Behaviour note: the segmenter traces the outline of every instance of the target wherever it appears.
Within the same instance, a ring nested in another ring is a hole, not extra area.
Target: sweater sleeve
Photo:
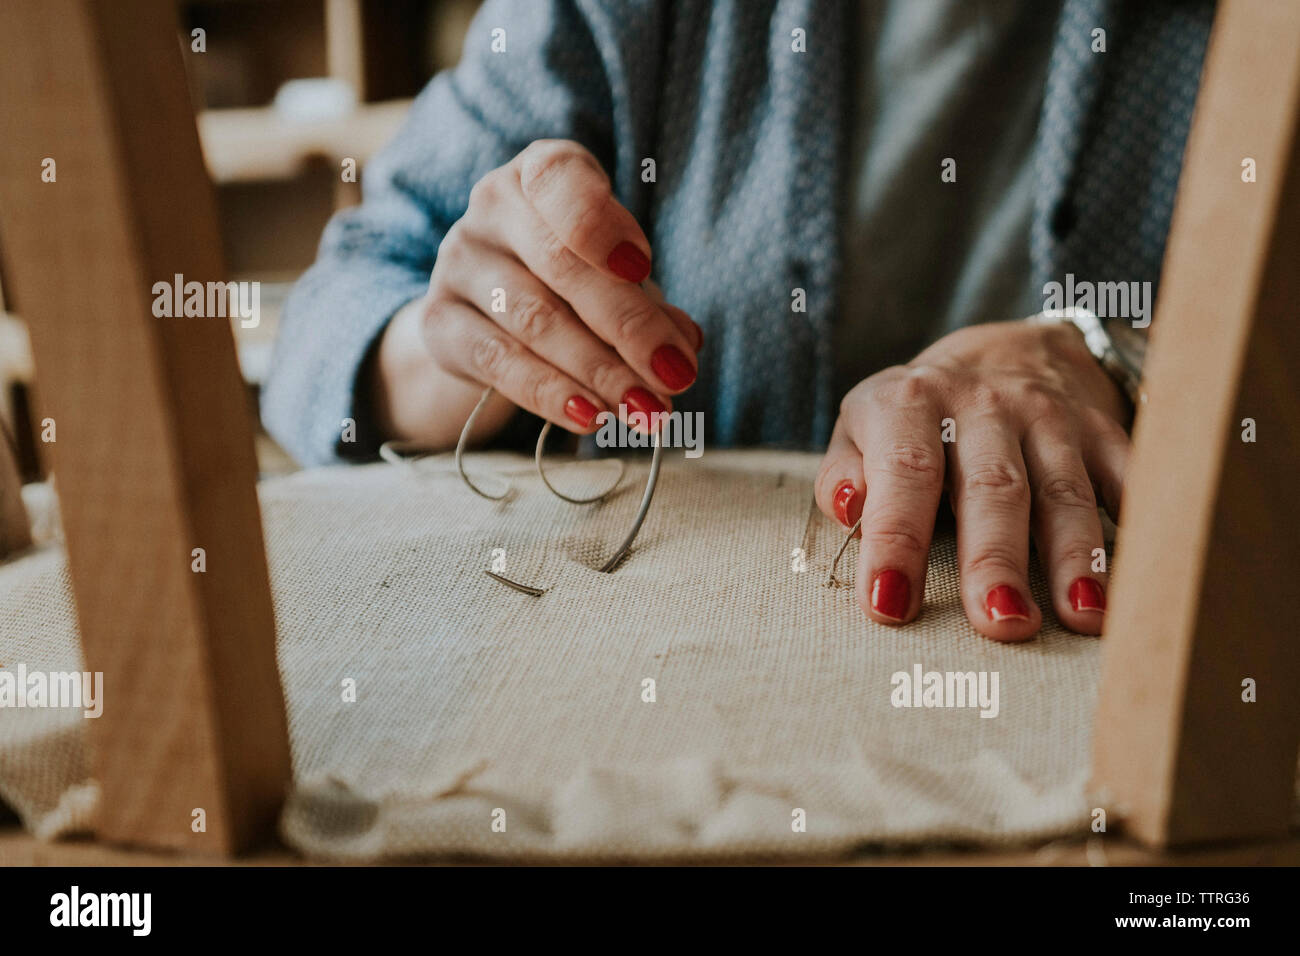
[[[260,410],[266,428],[304,467],[372,457],[380,442],[364,379],[369,359],[387,322],[404,304],[424,294],[440,240],[466,209],[471,186],[486,173],[503,164],[536,138],[576,138],[608,165],[612,158],[611,105],[604,64],[587,19],[573,0],[487,0],[467,33],[462,61],[454,70],[437,75],[417,98],[398,135],[364,170],[362,204],[335,214],[323,234],[316,261],[295,285],[284,307]]]

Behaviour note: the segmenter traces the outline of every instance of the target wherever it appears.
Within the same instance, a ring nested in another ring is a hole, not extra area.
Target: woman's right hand
[[[377,354],[376,403],[381,426],[390,438],[404,438],[437,448],[452,445],[484,385],[498,392],[496,405],[481,415],[478,439],[499,428],[519,406],[579,435],[593,431],[600,410],[652,413],[670,411],[671,398],[694,383],[703,332],[685,312],[667,304],[650,282],[650,245],[632,215],[613,197],[608,177],[585,147],[569,140],[539,140],[474,184],[466,213],[451,227],[439,247],[427,295],[398,312],[386,329]]]

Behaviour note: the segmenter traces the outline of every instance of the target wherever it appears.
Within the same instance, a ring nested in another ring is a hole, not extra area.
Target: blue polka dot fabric
[[[470,28],[460,66],[434,78],[418,98],[399,136],[365,169],[363,205],[338,213],[324,233],[317,262],[300,280],[286,305],[262,408],[267,429],[305,465],[373,455],[379,442],[359,374],[386,322],[401,305],[423,293],[443,235],[464,212],[472,184],[538,138],[578,139],[603,162],[619,198],[641,222],[654,248],[654,277],[670,300],[688,311],[706,331],[698,381],[674,406],[705,413],[711,447],[760,444],[817,449],[828,440],[841,396],[833,394],[832,327],[836,320],[841,202],[849,129],[847,85],[854,41],[850,0],[487,0]],[[1030,246],[1038,281],[1069,273],[1096,281],[1156,281],[1213,9],[1211,0],[1065,0],[1051,60],[1035,160],[1038,185]],[[356,420],[356,442],[340,444],[340,422]],[[1092,49],[1098,29],[1105,31],[1105,52]]]
[[[1065,3],[1048,75],[1035,162],[1038,185],[1031,235],[1031,255],[1040,281],[1063,281],[1067,272],[1088,281],[1149,281],[1157,285],[1186,140],[1214,10],[1212,0],[1149,0],[1139,3],[1110,0],[1073,0]],[[1105,51],[1094,49],[1103,40]]]

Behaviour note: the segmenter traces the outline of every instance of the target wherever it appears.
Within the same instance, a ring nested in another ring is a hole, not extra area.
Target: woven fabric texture
[[[998,645],[975,634],[961,612],[951,531],[936,537],[921,619],[894,629],[867,622],[849,589],[823,586],[842,533],[811,501],[818,455],[715,452],[693,461],[669,450],[653,508],[630,557],[611,575],[594,571],[623,537],[638,506],[647,463],[633,461],[618,493],[602,504],[574,507],[549,496],[524,458],[492,455],[468,461],[474,474],[493,467],[512,476],[514,491],[505,503],[481,500],[463,486],[449,458],[304,472],[261,487],[296,780],[280,824],[285,840],[312,857],[364,860],[458,853],[500,857],[654,858],[744,854],[825,854],[866,844],[1007,843],[1086,833],[1088,745],[1099,670],[1099,640],[1065,633],[1047,609],[1041,636],[1021,646]],[[86,720],[68,710],[0,711],[0,793],[34,832],[51,837],[83,827],[96,797],[84,758]],[[60,548],[51,545],[0,567],[0,663],[56,670],[81,669],[68,576]],[[985,719],[978,708],[902,708],[891,703],[893,673],[998,672],[999,713]],[[513,579],[550,588],[541,598],[514,592],[483,573],[496,559]],[[554,467],[556,485],[589,479],[608,462]],[[840,566],[851,580],[858,549],[851,544]],[[1043,579],[1034,567],[1034,598],[1048,609]]]

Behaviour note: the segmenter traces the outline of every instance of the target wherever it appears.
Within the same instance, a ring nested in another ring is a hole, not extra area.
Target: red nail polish
[[[851,480],[846,479],[838,485],[833,493],[832,499],[833,509],[838,520],[846,527],[852,527],[857,521],[861,515],[862,507],[862,500]]]
[[[1030,615],[1029,608],[1017,590],[1008,585],[999,585],[989,591],[985,601],[986,610],[991,620],[996,621],[1011,619],[1029,620]]]
[[[901,621],[906,617],[910,604],[910,584],[906,575],[894,569],[888,569],[878,573],[873,582],[871,597],[872,608],[876,613],[895,621]]]
[[[696,371],[685,355],[672,345],[663,345],[651,355],[650,364],[654,372],[670,390],[677,391],[688,387],[696,379]]]
[[[609,255],[607,259],[607,267],[619,277],[629,282],[638,283],[644,280],[649,276],[651,269],[651,262],[640,249],[630,242],[624,241],[619,243]]]
[[[568,398],[563,409],[568,417],[581,428],[588,429],[593,426],[595,417],[599,414],[599,409],[584,397],[579,395]]]
[[[655,422],[655,416],[666,413],[667,409],[654,395],[645,389],[638,386],[630,389],[623,396],[622,403],[627,406],[629,417],[633,413],[640,413],[647,417],[647,427],[640,430],[653,434]]]
[[[1074,611],[1104,611],[1106,606],[1105,593],[1100,583],[1090,577],[1080,577],[1070,585],[1068,596]]]

